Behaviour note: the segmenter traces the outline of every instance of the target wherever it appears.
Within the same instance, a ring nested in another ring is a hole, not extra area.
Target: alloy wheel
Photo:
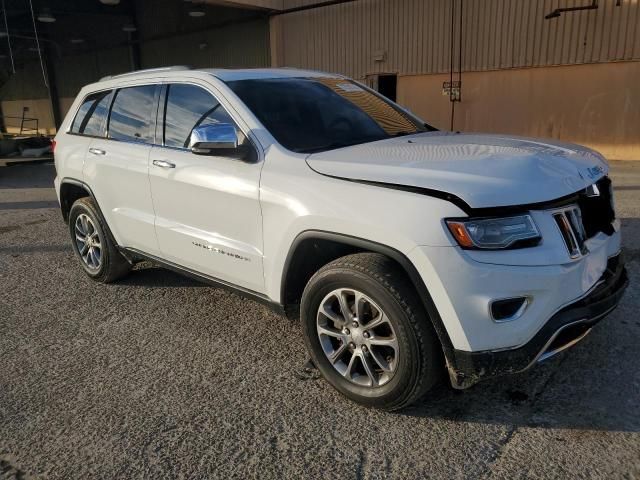
[[[330,292],[322,301],[318,309],[316,322],[318,337],[323,351],[333,368],[349,381],[359,385],[371,388],[381,386],[390,381],[396,371],[400,352],[396,335],[392,325],[385,313],[372,299],[357,290],[342,288]]]
[[[84,263],[91,269],[96,270],[100,268],[102,257],[102,245],[99,233],[90,217],[82,212],[76,219],[75,224],[75,240],[78,251]]]

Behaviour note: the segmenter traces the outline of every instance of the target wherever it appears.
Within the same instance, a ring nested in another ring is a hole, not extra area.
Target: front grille
[[[586,240],[601,232],[611,236],[614,232],[613,223],[615,216],[612,198],[612,189],[611,182],[608,177],[604,177],[578,195],[577,204],[571,205],[553,213],[553,217],[560,230],[571,257],[576,258],[587,253]]]
[[[587,238],[581,214],[581,209],[577,206],[573,205],[553,214],[554,219],[559,228],[569,252],[571,258],[576,258],[587,253],[585,242]]]

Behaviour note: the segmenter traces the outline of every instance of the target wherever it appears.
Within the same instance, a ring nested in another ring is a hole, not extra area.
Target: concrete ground
[[[393,414],[361,408],[342,397],[321,380],[301,368],[306,359],[299,325],[271,313],[264,306],[149,265],[141,265],[125,280],[105,287],[86,278],[72,253],[66,228],[62,223],[52,188],[53,165],[24,165],[0,168],[0,478],[384,478],[640,478],[640,197],[640,162],[613,165],[619,216],[623,219],[624,246],[632,283],[620,307],[574,349],[523,375],[486,382],[461,393],[443,387],[416,406]]]

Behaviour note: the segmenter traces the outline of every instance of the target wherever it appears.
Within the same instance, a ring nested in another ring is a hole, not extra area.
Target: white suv
[[[628,282],[620,254],[619,222],[615,217],[607,163],[597,152],[575,145],[516,137],[441,132],[363,85],[338,75],[289,69],[255,70],[191,70],[183,66],[111,76],[82,89],[55,138],[56,189],[75,251],[86,273],[96,281],[111,282],[126,274],[133,263],[148,258],[167,267],[237,291],[300,318],[310,358],[328,382],[345,395],[365,405],[388,409],[399,409],[423,395],[445,371],[454,387],[463,389],[485,378],[522,371],[578,342],[594,324],[616,307]]]

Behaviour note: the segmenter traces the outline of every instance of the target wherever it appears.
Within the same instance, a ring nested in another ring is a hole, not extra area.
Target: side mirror
[[[238,137],[234,126],[227,123],[214,124],[196,127],[191,133],[189,143],[189,147],[192,152],[198,154],[207,154],[212,155],[220,153],[229,154],[238,148]]]

